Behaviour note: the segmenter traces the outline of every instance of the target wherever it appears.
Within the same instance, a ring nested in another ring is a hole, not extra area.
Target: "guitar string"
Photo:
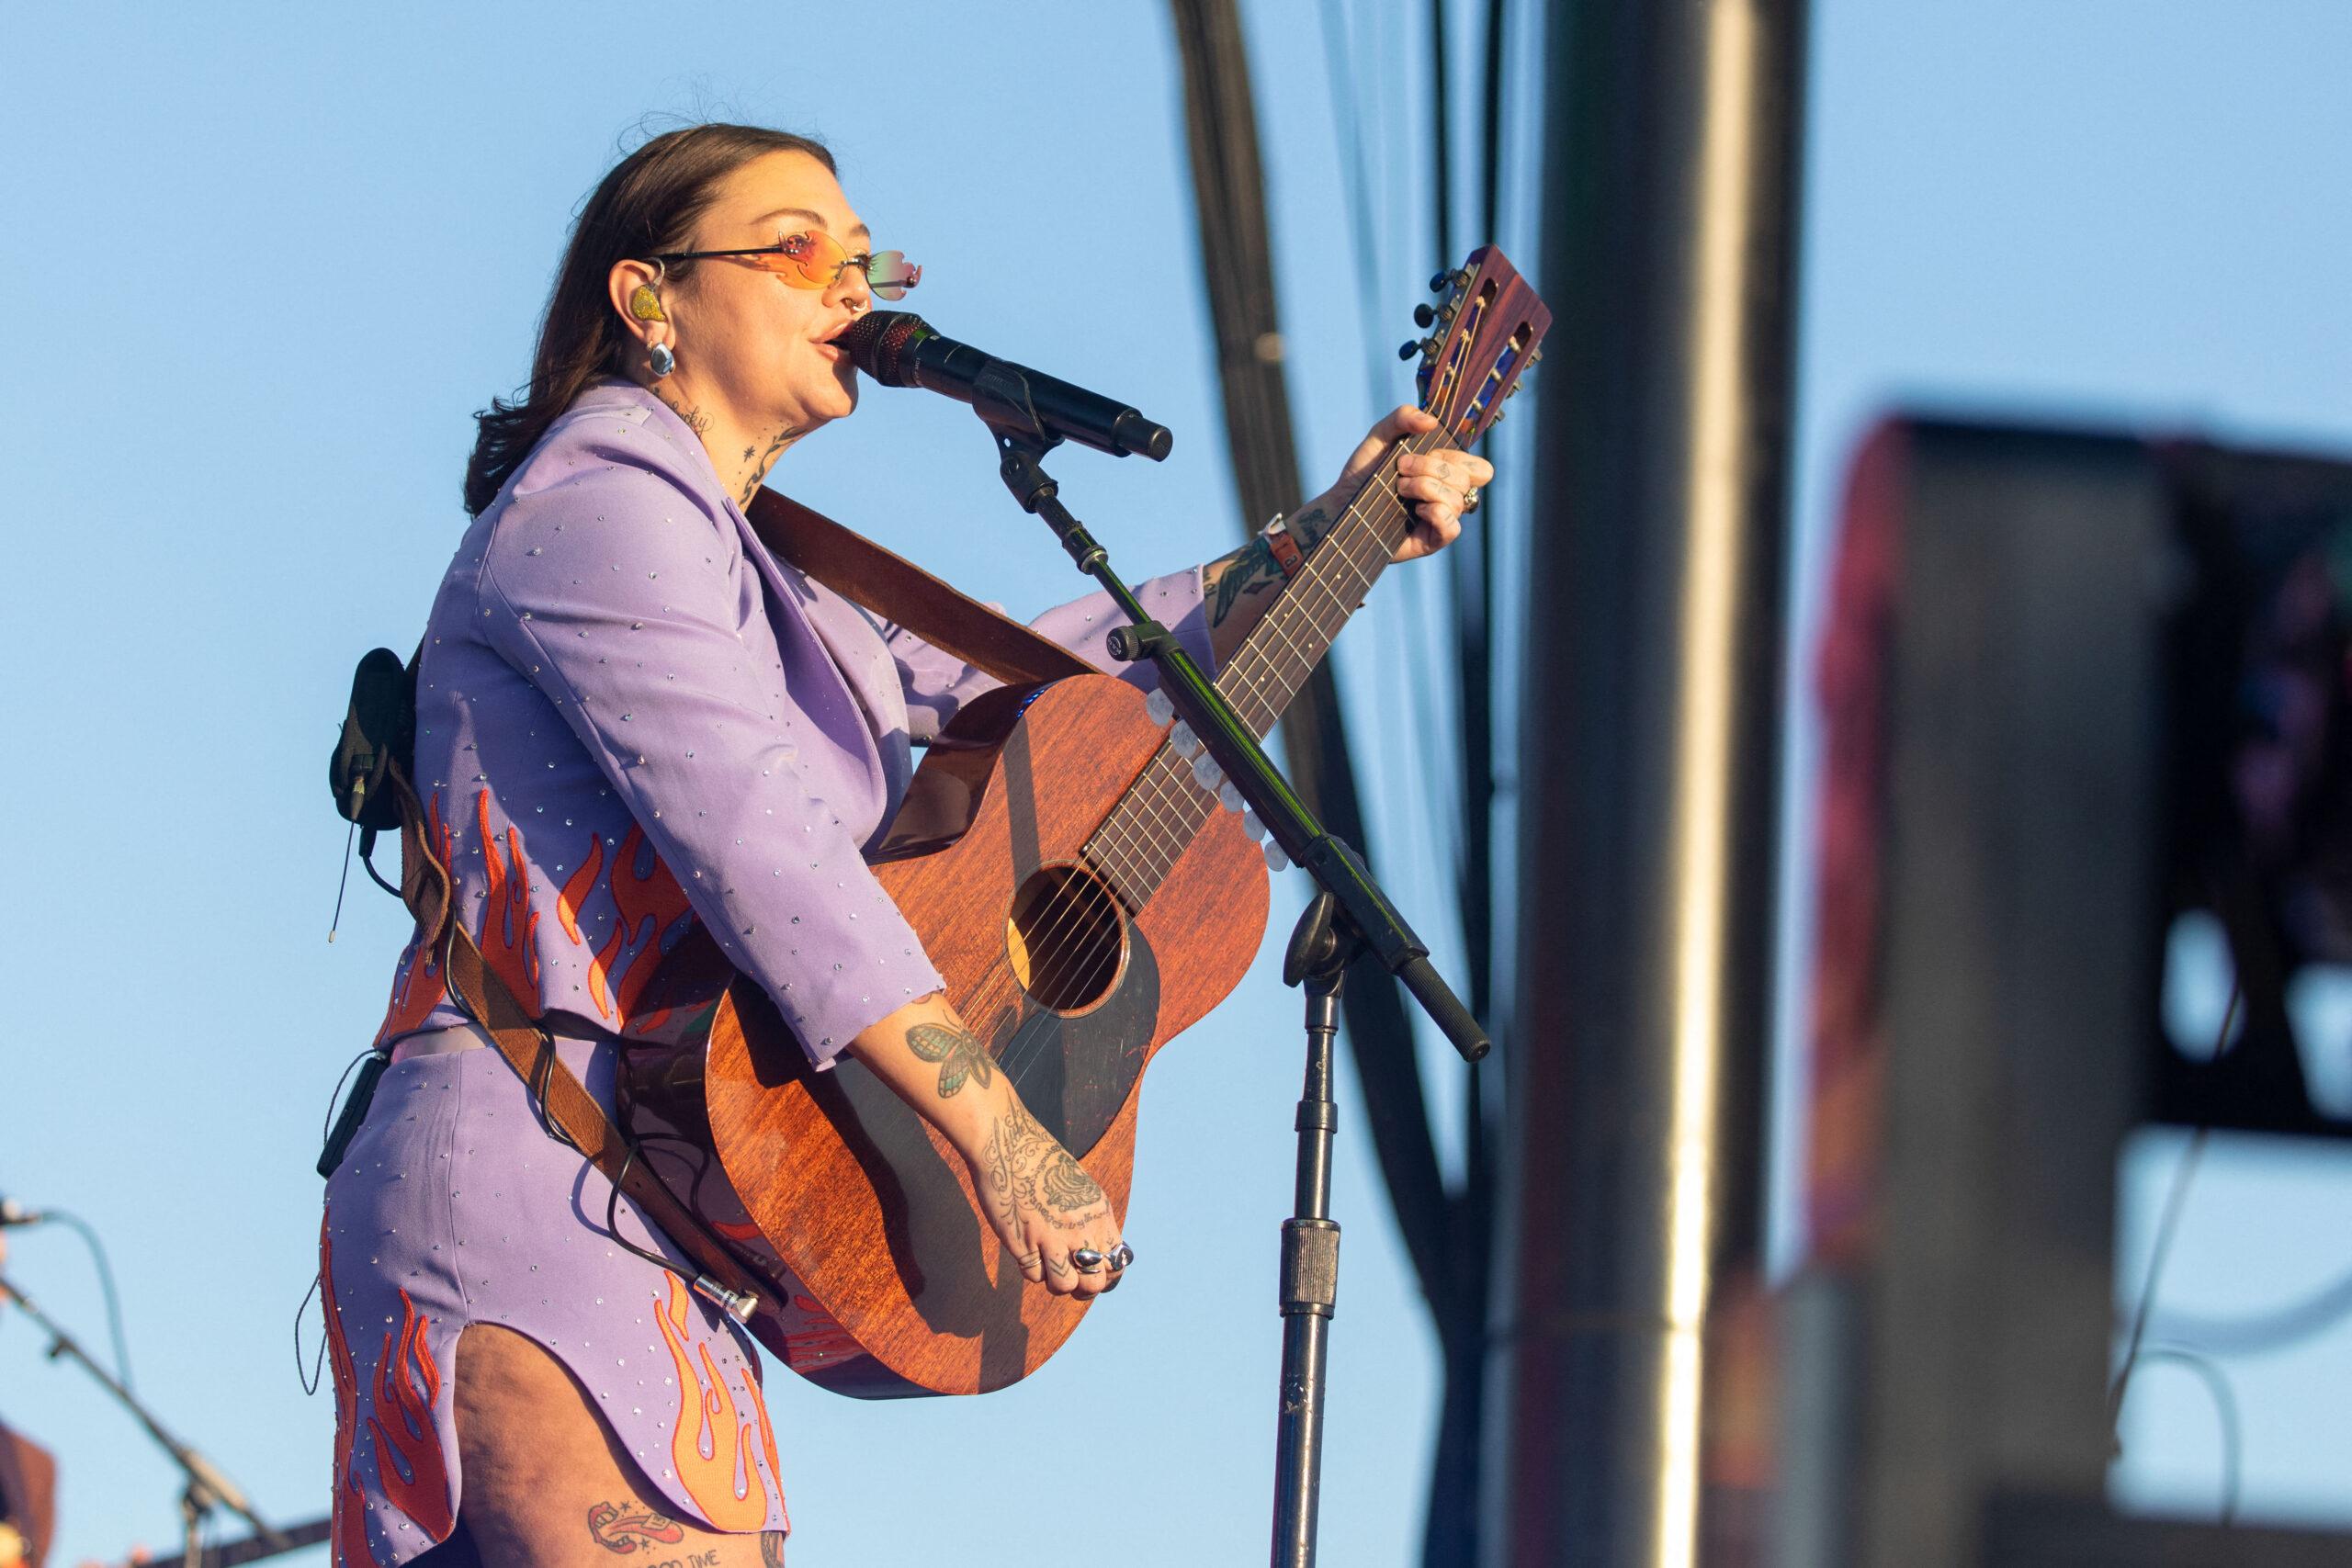
[[[1155,755],[1128,794],[1149,814],[1154,836],[1165,834],[1174,853],[1145,862],[1150,868],[1143,878],[1136,878],[1135,852],[1139,847],[1155,847],[1148,839],[1137,845],[1134,824],[1123,820],[1124,797],[1080,852],[1080,859],[1097,871],[1110,870],[1099,862],[1111,857],[1088,854],[1099,843],[1104,850],[1118,848],[1123,863],[1116,868],[1133,886],[1129,897],[1139,908],[1188,849],[1206,816],[1198,808],[1207,798],[1205,790],[1196,797],[1184,788],[1183,777],[1192,772],[1188,765],[1164,770],[1155,778],[1153,768],[1164,760],[1165,752]],[[1369,541],[1381,552],[1368,563],[1383,569],[1396,547],[1381,536],[1396,532],[1392,525],[1385,529],[1368,509],[1360,515],[1357,503],[1352,502],[1325,543],[1339,547],[1329,552],[1338,567],[1356,576],[1359,593],[1367,592],[1378,571],[1367,574],[1363,566],[1351,558],[1350,547]],[[1239,651],[1226,673],[1244,701],[1235,703],[1238,712],[1255,703],[1262,711],[1253,716],[1244,712],[1243,716],[1255,730],[1270,727],[1282,704],[1269,699],[1263,686],[1267,676],[1281,677],[1279,669],[1254,670],[1247,657],[1256,641],[1254,636]],[[1066,940],[1075,923],[1085,919],[1091,901],[1083,892],[1063,901],[1058,889],[1043,912],[1051,912],[1054,923],[1042,932],[1039,942],[1024,943],[1034,951]],[[1285,642],[1292,642],[1283,625],[1283,611],[1295,604],[1299,613],[1312,619],[1313,606],[1303,595],[1295,601],[1286,596],[1270,607],[1262,622]],[[1315,627],[1327,650],[1347,615],[1353,614],[1319,577],[1310,580],[1303,571],[1302,581],[1314,581],[1330,604],[1341,610],[1337,625]],[[1401,504],[1401,498],[1388,486],[1389,470],[1385,466],[1365,488],[1367,492]],[[1351,523],[1361,523],[1369,540],[1340,539],[1341,528]],[[1182,793],[1174,799],[1168,797],[1162,779],[1170,772],[1175,772],[1174,786]],[[1101,980],[1101,962],[1085,976],[1088,988]],[[1313,668],[1314,661],[1301,656],[1302,673]],[[1115,953],[1105,958],[1115,965]],[[1301,653],[1293,641],[1293,653]],[[1409,513],[1404,516],[1409,527]]]
[[[1098,874],[1112,869],[1100,863],[1102,858],[1088,853],[1099,842],[1106,849],[1117,845],[1126,856],[1126,881],[1135,882],[1133,852],[1136,846],[1132,825],[1120,820],[1127,798],[1136,799],[1150,814],[1155,835],[1167,833],[1172,852],[1161,864],[1155,856],[1144,886],[1135,888],[1129,897],[1138,909],[1190,848],[1208,813],[1200,808],[1211,798],[1204,789],[1197,795],[1185,788],[1184,777],[1192,773],[1188,765],[1162,771],[1175,773],[1172,782],[1180,795],[1171,800],[1165,793],[1166,786],[1152,771],[1169,753],[1157,753],[1123,801],[1114,806],[1102,825],[1080,851],[1079,860]],[[1345,511],[1325,543],[1341,547],[1340,530],[1354,523],[1366,538],[1347,540],[1342,547],[1329,551],[1336,567],[1350,571],[1357,578],[1356,604],[1360,605],[1381,570],[1385,570],[1396,547],[1382,536],[1394,535],[1398,545],[1405,535],[1394,526],[1400,515],[1409,532],[1410,514],[1389,482],[1392,468],[1385,464]],[[1254,632],[1226,672],[1242,698],[1252,699],[1263,711],[1255,716],[1242,715],[1254,729],[1268,728],[1283,704],[1269,700],[1262,684],[1266,677],[1282,678],[1279,669],[1253,670],[1248,657],[1258,643]],[[1083,890],[1065,898],[1057,888],[1040,913],[1049,913],[1052,922],[1036,942],[1023,942],[1030,952],[1047,951],[1067,942],[1080,923],[1089,920],[1095,903]],[[1340,611],[1334,626],[1317,625],[1314,629],[1323,639],[1326,651],[1352,611],[1319,575],[1311,579],[1303,570],[1301,580],[1321,589],[1328,603]],[[1284,642],[1291,641],[1281,622],[1282,613],[1295,602],[1300,614],[1312,620],[1314,608],[1303,594],[1294,601],[1287,595],[1270,607],[1261,625],[1269,625]],[[1114,950],[1105,952],[1080,977],[1083,982],[1078,988],[1083,995],[1103,980],[1106,963],[1114,970],[1118,957]],[[1358,510],[1364,495],[1376,495],[1393,503],[1396,516],[1374,516],[1374,509]],[[1352,558],[1349,547],[1367,542],[1374,545],[1379,552],[1361,563]],[[1314,660],[1301,657],[1302,672],[1313,669]],[[1118,877],[1113,875],[1111,890],[1116,897]],[[1247,708],[1247,702],[1236,701],[1237,712]],[[1271,660],[1261,657],[1254,663],[1267,665]],[[1293,642],[1293,653],[1301,652]],[[1442,433],[1427,433],[1433,438]],[[1227,682],[1220,679],[1220,690]]]
[[[1288,696],[1270,701],[1264,687],[1269,683],[1295,687],[1293,672],[1283,670],[1276,640],[1288,645],[1301,676],[1311,671],[1320,655],[1308,656],[1291,635],[1295,621],[1306,619],[1327,651],[1339,627],[1317,624],[1314,604],[1303,594],[1271,606],[1264,622],[1270,635],[1263,643],[1252,637],[1216,684],[1238,698],[1236,708],[1246,710],[1254,702],[1260,711],[1243,716],[1262,732],[1277,717]],[[1150,831],[1145,840],[1145,896],[1167,874],[1174,857],[1187,849],[1202,818],[1182,778],[1191,769],[1181,764],[1156,776],[1147,773],[1135,789],[1135,810],[1123,800],[1104,827],[1122,829],[1104,838],[1125,852],[1131,870],[1136,848],[1131,829],[1146,825],[1118,819],[1123,817],[1148,816]],[[1340,537],[1341,528],[1335,525],[1332,536],[1334,564],[1355,574],[1359,593],[1368,590],[1377,571],[1367,573],[1363,565],[1384,567],[1395,547],[1377,536],[1397,530],[1379,528],[1380,519],[1350,515],[1342,521],[1365,523],[1374,543],[1382,547],[1380,554],[1359,565],[1347,547],[1365,541]],[[1339,624],[1351,612],[1319,575],[1309,581],[1340,614]],[[1384,472],[1367,490],[1396,502]],[[1178,800],[1167,794],[1170,783],[1180,791]]]
[[[1078,862],[1104,884],[1114,904],[1131,903],[1136,914],[1167,878],[1213,812],[1215,799],[1165,742],[1079,852]],[[1315,554],[1357,578],[1356,607],[1409,533],[1412,514],[1398,492],[1394,460],[1408,451],[1422,455],[1448,434],[1442,429],[1402,442],[1350,503]],[[1258,734],[1270,728],[1286,701],[1269,701],[1266,684],[1284,684],[1288,678],[1276,663],[1271,638],[1261,645],[1255,627],[1216,686],[1233,685],[1236,709]],[[1278,599],[1261,620],[1298,660],[1302,680],[1320,660],[1298,648],[1282,616],[1293,604],[1328,650],[1354,610],[1316,570],[1319,558],[1302,569],[1299,582],[1318,589],[1336,615],[1331,626],[1323,626],[1305,592]],[[1085,890],[1067,891],[1057,887],[1039,912],[1048,922],[1038,939],[1023,942],[1032,954],[1066,945],[1084,922],[1100,923],[1101,904]],[[1046,1045],[1045,1020],[1057,1015],[1046,1010],[1018,1025],[999,1053],[999,1065],[1015,1079],[1033,1064]],[[975,1003],[1012,1002],[1013,991],[1036,989],[1035,982],[1067,977],[1033,966],[1030,987],[1011,972],[1010,950],[977,979],[971,995]],[[1079,975],[1078,995],[1089,994],[1117,970],[1118,946],[1112,943]],[[1130,801],[1137,802],[1150,816],[1150,826],[1124,820]],[[1098,844],[1122,852],[1116,870],[1094,852]],[[1368,542],[1378,552],[1359,562],[1351,552]],[[1136,863],[1136,852],[1165,849],[1169,852]],[[1253,716],[1244,710],[1252,703],[1262,711]],[[1176,767],[1160,771],[1159,764],[1172,759]],[[1133,874],[1144,865],[1150,868],[1141,879]],[[1367,506],[1366,501],[1385,501],[1386,506]],[[1166,792],[1169,783],[1180,793],[1171,798]],[[1250,658],[1262,646],[1269,651]]]

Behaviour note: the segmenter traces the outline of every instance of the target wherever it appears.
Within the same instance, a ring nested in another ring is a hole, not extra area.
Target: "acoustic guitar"
[[[1258,953],[1268,912],[1267,870],[1240,813],[1221,802],[1193,739],[1129,683],[1092,674],[989,692],[967,705],[929,750],[874,863],[876,875],[911,921],[957,1010],[1037,1119],[1076,1156],[1123,1214],[1130,1190],[1140,1080],[1153,1054],[1227,996]],[[821,1386],[862,1398],[987,1392],[1023,1379],[1068,1340],[1087,1306],[1024,1281],[976,1205],[965,1163],[902,1100],[850,1057],[818,1074],[760,987],[740,976],[728,986],[703,1044],[631,1066],[628,1111],[649,1161],[767,1285],[749,1326],[783,1362]],[[1269,730],[1408,535],[1392,453],[1310,554],[1215,681],[1261,736]],[[1496,248],[1485,246],[1442,281],[1442,304],[1421,308],[1420,403],[1441,424],[1399,450],[1470,445],[1496,420],[1549,325],[1549,311]]]

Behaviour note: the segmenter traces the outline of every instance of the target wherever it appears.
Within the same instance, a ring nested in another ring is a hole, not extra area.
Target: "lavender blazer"
[[[468,528],[432,606],[419,674],[415,782],[464,918],[491,965],[519,997],[610,1033],[655,1038],[682,1022],[655,984],[665,958],[700,927],[737,968],[763,987],[820,1067],[865,1027],[941,983],[913,932],[861,858],[888,826],[911,773],[910,747],[933,738],[964,703],[997,682],[811,581],[764,549],[684,422],[643,389],[615,381],[592,388],[553,425],[499,496]],[[413,940],[401,959],[379,1042],[460,1022],[435,959]],[[1095,665],[1148,684],[1151,671],[1114,665],[1102,645],[1117,614],[1099,593],[1048,611],[1032,625]],[[1195,568],[1141,583],[1143,601],[1210,667],[1201,576]]]

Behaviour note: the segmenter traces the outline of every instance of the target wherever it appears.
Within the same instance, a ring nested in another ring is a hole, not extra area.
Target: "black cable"
[[[2215,1405],[2222,1452],[2222,1481],[2218,1521],[2224,1525],[2234,1523],[2242,1488],[2243,1446],[2242,1424],[2235,1392],[2225,1371],[2211,1358],[2188,1347],[2163,1345],[2147,1347],[2140,1358],[2146,1363],[2172,1362],[2188,1368],[2204,1382]]]
[[[1327,74],[1347,176],[1346,196],[1351,227],[1355,230],[1354,252],[1358,276],[1359,303],[1372,408],[1385,408],[1385,374],[1379,347],[1379,286],[1369,177],[1365,163],[1352,70],[1344,32],[1346,22],[1337,0],[1325,0],[1321,9]]]
[[[356,1056],[346,1066],[331,1092],[322,1129],[322,1146],[332,1137],[337,1105],[352,1073],[368,1057],[379,1054],[379,1047],[372,1046]]]
[[[300,1325],[312,1295],[321,1292],[322,1275],[314,1272],[313,1280],[298,1307],[294,1322],[294,1348],[298,1378],[304,1386],[306,1396],[314,1396],[319,1386],[328,1335],[324,1332],[324,1317],[328,1305],[322,1296],[322,1331],[319,1347],[311,1368],[306,1371],[300,1351]]]
[[[2110,1385],[2109,1402],[2110,1438],[2120,1450],[2119,1423],[2121,1405],[2141,1351],[2163,1270],[2181,1217],[2188,1187],[2210,1134],[2208,1125],[2195,1127],[2178,1163],[2153,1244],[2148,1269],[2132,1318],[2125,1352]],[[2215,1043],[2215,1058],[2225,1049],[2242,1000],[2242,989],[2234,979]]]
[[[1438,268],[1453,268],[1456,264],[1452,237],[1452,149],[1447,38],[1447,11],[1445,0],[1428,0],[1430,39],[1432,93],[1432,143],[1434,224],[1433,232]]]
[[[2154,1319],[2154,1328],[2165,1339],[2188,1344],[2204,1352],[2216,1355],[2249,1355],[2275,1351],[2312,1338],[2352,1316],[2352,1274],[2347,1274],[2301,1301],[2287,1307],[2226,1317],[2170,1314]]]
[[[638,1157],[639,1148],[638,1143],[624,1136],[624,1145],[627,1151],[619,1172],[608,1190],[605,1225],[611,1239],[633,1254],[691,1282],[693,1276],[662,1256],[639,1247],[619,1233],[617,1226],[617,1203],[628,1171]]]
[[[119,1297],[106,1252],[94,1228],[74,1213],[51,1206],[42,1212],[45,1219],[65,1225],[78,1233],[90,1253],[100,1283],[113,1346],[117,1379],[127,1391],[134,1388],[129,1359]]]
[[[371,857],[363,852],[359,858],[364,868],[368,875],[380,888],[397,898],[403,898],[401,888],[386,879],[374,865]]]

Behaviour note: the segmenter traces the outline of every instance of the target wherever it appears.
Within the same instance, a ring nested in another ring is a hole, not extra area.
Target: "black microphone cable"
[[[74,1213],[51,1206],[38,1211],[17,1211],[18,1224],[54,1223],[63,1224],[80,1235],[91,1256],[101,1288],[116,1363],[116,1376],[126,1390],[133,1388],[119,1296],[107,1253],[94,1228]]]

